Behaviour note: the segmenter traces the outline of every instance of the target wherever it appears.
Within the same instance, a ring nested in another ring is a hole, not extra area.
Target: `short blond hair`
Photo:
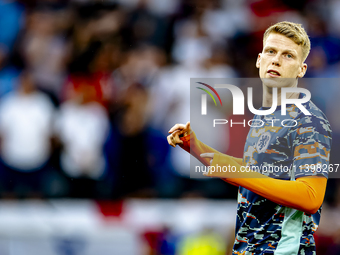
[[[308,36],[301,24],[285,21],[274,24],[265,31],[263,38],[263,42],[265,45],[265,42],[268,37],[271,33],[277,33],[283,35],[292,40],[298,45],[302,46],[303,61],[306,61],[305,60],[309,54],[311,46],[311,44]]]

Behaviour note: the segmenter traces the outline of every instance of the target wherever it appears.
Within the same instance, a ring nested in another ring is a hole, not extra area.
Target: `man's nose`
[[[279,66],[280,66],[280,58],[278,54],[276,54],[275,57],[273,57],[272,61],[272,65]]]

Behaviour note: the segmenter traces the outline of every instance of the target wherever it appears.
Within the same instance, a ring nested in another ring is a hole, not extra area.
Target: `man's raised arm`
[[[230,157],[234,160],[239,164],[242,165],[242,158],[237,158],[229,156],[218,151],[198,140],[190,125],[190,122],[187,122],[186,125],[182,124],[177,124],[172,127],[169,131],[170,134],[167,138],[169,145],[176,147],[177,144],[183,149],[192,155],[196,158],[203,164],[206,166],[210,166],[210,160],[207,159],[200,156],[203,153],[212,152]]]

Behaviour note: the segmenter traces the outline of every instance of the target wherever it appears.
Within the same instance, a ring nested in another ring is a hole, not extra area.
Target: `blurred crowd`
[[[262,47],[262,34],[270,24],[283,20],[295,21],[304,25],[311,39],[312,51],[307,61],[308,67],[307,77],[337,78],[340,70],[340,33],[339,24],[340,2],[333,0],[324,1],[258,0],[247,1],[217,0],[119,0],[113,1],[67,0],[0,0],[0,148],[1,168],[0,189],[2,197],[82,197],[99,199],[133,197],[194,197],[231,198],[235,196],[236,189],[217,180],[202,181],[189,179],[188,156],[179,150],[170,149],[165,139],[169,128],[175,123],[186,123],[190,118],[189,82],[192,77],[216,78],[233,77],[258,77],[255,60]],[[322,98],[320,104],[326,114],[336,120],[336,107],[332,101],[332,109]],[[332,123],[334,134],[333,156],[338,150],[340,123]],[[335,202],[334,193],[337,182],[331,181],[332,190],[326,198]],[[319,87],[312,88],[318,95],[326,90]],[[241,152],[236,152],[229,146],[228,153],[238,156]],[[332,86],[326,93],[337,94]]]
[[[236,198],[236,189],[218,180],[195,180],[189,178],[189,156],[168,146],[166,140],[167,132],[174,123],[187,123],[190,118],[190,78],[259,77],[255,65],[257,55],[262,49],[262,38],[264,30],[270,25],[278,21],[287,20],[302,23],[311,39],[312,50],[307,61],[308,66],[307,77],[338,78],[340,69],[340,2],[335,0],[304,0],[300,1],[280,0],[107,0],[100,1],[90,0],[0,0],[0,194],[2,198],[43,198],[66,197],[104,199],[116,199],[130,197],[149,197],[170,198],[187,197]],[[335,85],[328,88],[317,86],[310,89],[313,94],[320,95],[319,105],[331,121],[333,135],[332,162],[337,164],[335,156],[340,150],[340,123],[338,116],[339,100],[333,100],[340,94]],[[329,181],[326,199],[329,208],[338,208],[340,204],[339,182],[333,179]],[[172,254],[169,244],[149,241],[151,246],[169,251],[160,254]],[[229,146],[227,153],[242,157],[242,146],[235,152],[235,147]],[[331,239],[332,244],[339,250],[339,239]],[[188,245],[183,242],[182,250],[194,249]],[[219,247],[215,254],[222,254],[224,248]],[[230,141],[235,140],[235,136],[230,136]]]
[[[18,1],[0,0],[0,142],[1,175],[0,188],[2,198],[49,197],[68,197],[101,199],[133,197],[179,197],[183,196],[233,197],[227,186],[215,181],[204,182],[205,193],[200,192],[200,182],[189,179],[187,157],[173,155],[165,139],[167,131],[175,122],[186,122],[189,118],[189,92],[187,84],[189,78],[197,76],[212,77],[236,76],[236,69],[230,65],[227,47],[227,38],[235,34],[238,28],[226,29],[221,26],[213,31],[208,30],[215,14],[224,20],[224,15],[218,2],[138,1]],[[247,23],[238,24],[240,31],[245,30]]]

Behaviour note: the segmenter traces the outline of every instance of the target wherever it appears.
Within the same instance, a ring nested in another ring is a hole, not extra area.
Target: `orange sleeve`
[[[236,161],[231,157],[227,155],[215,154],[211,166],[214,166],[216,170],[218,166],[235,166],[237,170],[236,172],[212,172],[211,170],[207,176],[224,178],[224,181],[239,185],[278,204],[303,211],[310,214],[315,213],[320,207],[323,201],[325,193],[327,181],[326,177],[315,177],[317,176],[303,177],[299,178],[295,181],[274,179],[254,171],[246,172],[244,168]]]

